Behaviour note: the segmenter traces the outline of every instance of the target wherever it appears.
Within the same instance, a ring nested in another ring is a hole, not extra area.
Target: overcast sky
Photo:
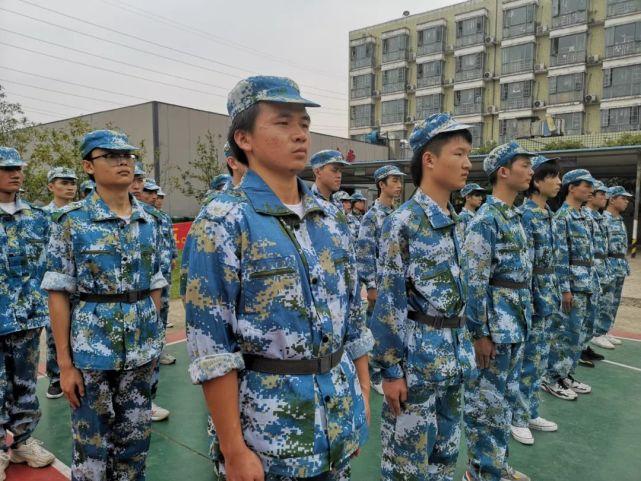
[[[400,17],[405,9],[413,14],[459,2],[452,0],[235,0],[0,0],[0,83],[6,90],[10,101],[20,102],[31,121],[43,122],[155,100],[226,114],[226,94],[240,78],[257,73],[289,76],[299,83],[304,96],[318,101],[324,107],[312,110],[312,130],[346,137],[348,121],[348,32],[352,30]]]

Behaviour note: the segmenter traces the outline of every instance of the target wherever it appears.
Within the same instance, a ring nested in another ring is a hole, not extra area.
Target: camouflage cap
[[[49,183],[58,178],[71,179],[77,180],[77,176],[74,170],[66,167],[59,166],[53,168],[48,171],[47,178],[47,182]]]
[[[350,198],[352,202],[361,201],[367,201],[367,198],[361,193],[357,191],[352,194]]]
[[[144,177],[146,174],[144,170],[141,162],[136,162],[134,166],[134,176],[140,176]]]
[[[95,186],[95,182],[91,180],[86,180],[80,184],[80,190],[83,192],[94,190]]]
[[[461,197],[465,197],[469,195],[474,192],[486,192],[486,189],[482,188],[479,184],[475,183],[467,183],[460,191],[460,193]]]
[[[548,162],[558,160],[559,158],[557,157],[553,158],[549,158],[542,155],[536,155],[536,156],[532,158],[532,169],[535,171],[542,165]]]
[[[599,180],[595,180],[594,184],[593,185],[593,191],[594,193],[599,192],[603,192],[607,194],[608,190],[608,188],[603,182]]]
[[[216,176],[211,180],[210,184],[210,188],[214,190],[218,190],[219,189],[227,183],[231,181],[231,176],[228,174],[221,174]]]
[[[230,145],[229,142],[225,142],[223,149],[223,154],[225,158],[226,159],[230,157],[233,157],[233,153]]]
[[[90,132],[83,137],[81,144],[81,152],[83,160],[94,149],[98,148],[107,150],[126,151],[136,151],[140,148],[129,144],[128,136],[123,133],[110,130],[96,130],[91,132]]]
[[[160,190],[160,188],[153,179],[146,179],[143,186],[143,190],[155,192]]]
[[[610,198],[618,197],[619,196],[628,197],[632,198],[634,196],[633,195],[626,191],[624,187],[622,186],[612,186],[614,187],[610,187],[607,191],[607,197]]]
[[[483,162],[483,168],[487,176],[489,176],[495,172],[501,167],[505,166],[513,159],[518,156],[535,157],[537,154],[528,151],[523,148],[515,141],[512,141],[495,147],[486,157]]]
[[[165,197],[166,195],[162,189],[160,187],[157,192],[158,197]]]
[[[463,131],[470,131],[471,126],[466,124],[459,123],[449,113],[437,113],[432,115],[421,121],[416,123],[412,132],[409,138],[409,142],[413,152],[417,152],[435,137],[440,134],[448,132]]]
[[[323,150],[316,153],[311,157],[310,162],[312,168],[319,168],[332,163],[340,164],[345,165],[352,165],[345,160],[341,152],[336,150]]]
[[[375,184],[376,183],[390,176],[406,176],[405,172],[404,174],[396,165],[389,164],[391,165],[386,165],[379,168],[375,170],[373,175]]]
[[[292,103],[299,104],[310,107],[320,107],[320,105],[312,101],[301,97],[298,85],[292,80],[286,77],[268,76],[252,76],[238,82],[228,95],[227,108],[229,115],[232,119],[241,112],[262,101],[282,103]]]
[[[351,199],[350,195],[346,192],[341,190],[336,192],[332,195],[333,200],[338,201],[350,201]]]
[[[6,147],[0,146],[0,167],[21,167],[26,165],[26,163],[21,157],[17,150],[13,148]]]
[[[588,182],[589,184],[594,185],[595,181],[596,181],[588,170],[584,169],[574,169],[564,174],[562,178],[562,185],[566,185],[577,182],[584,181]]]

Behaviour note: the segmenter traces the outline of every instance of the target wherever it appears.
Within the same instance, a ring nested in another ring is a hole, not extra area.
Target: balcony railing
[[[401,81],[399,82],[387,83],[383,83],[382,88],[382,93],[385,94],[391,93],[400,92],[405,90],[405,81]]]
[[[403,123],[405,119],[405,112],[394,112],[396,113],[383,114],[382,116],[381,123],[384,124],[392,124]]]
[[[437,75],[439,76],[421,77],[417,78],[417,87],[420,88],[428,87],[433,86],[437,86],[442,84],[442,75]]]
[[[578,63],[585,63],[586,51],[582,50],[583,51],[568,52],[562,53],[555,56],[550,56],[550,67],[573,64]]]
[[[444,48],[444,42],[437,42],[435,43],[430,43],[426,44],[418,45],[417,50],[417,56],[426,55],[434,53],[438,53],[443,52]]]
[[[572,25],[587,23],[588,18],[588,14],[586,10],[581,11],[577,11],[562,15],[557,16],[552,18],[552,28],[559,28]]]
[[[460,71],[455,73],[455,81],[465,81],[479,79],[483,79],[483,69],[475,69],[471,70],[466,70]]]
[[[606,58],[613,58],[637,54],[641,54],[641,41],[631,41],[633,42],[628,42],[610,46],[606,46],[606,50],[605,54]]]
[[[375,64],[374,57],[373,56],[369,57],[351,59],[350,64],[350,69],[352,70],[369,67],[373,68]]]
[[[632,82],[628,84],[611,85],[610,87],[603,87],[603,98],[606,99],[622,97],[633,96],[641,96],[641,82]]]
[[[524,23],[526,24],[515,25],[513,26],[503,27],[503,38],[507,38],[516,37],[528,34],[534,33],[536,27],[535,23]]]
[[[371,86],[370,86],[365,87],[353,88],[350,90],[350,98],[353,99],[357,99],[369,97],[372,95],[373,90]]]
[[[367,116],[363,117],[359,117],[353,118],[351,120],[351,128],[354,128],[369,127],[373,125],[373,117],[371,116]]]
[[[408,49],[404,49],[400,50],[390,51],[382,54],[382,62],[387,63],[385,62],[390,62],[400,60],[407,60],[408,54]]]
[[[503,64],[502,65],[502,74],[505,75],[517,73],[522,72],[533,71],[533,59],[523,59]]]
[[[516,98],[504,100],[501,101],[501,110],[510,110],[527,109],[532,108],[533,102],[532,97],[527,97],[525,98]]]
[[[460,115],[473,114],[482,113],[482,103],[470,103],[468,104],[459,104],[454,107],[454,115]]]
[[[456,38],[455,47],[463,47],[473,45],[482,44],[484,43],[485,33],[477,33],[475,34],[467,35],[460,37]]]
[[[548,102],[550,105],[561,104],[565,103],[582,101],[584,96],[583,94],[583,90],[578,91],[574,90],[572,91],[555,93],[553,94],[549,94]]]
[[[641,12],[641,0],[629,0],[629,1],[618,3],[614,3],[608,2],[607,13],[607,17],[610,17],[623,15],[637,12]]]

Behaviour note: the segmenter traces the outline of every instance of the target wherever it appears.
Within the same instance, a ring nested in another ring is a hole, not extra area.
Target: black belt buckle
[[[332,354],[318,358],[318,370],[320,374],[324,374],[330,371],[331,371],[332,365]]]
[[[136,303],[138,299],[138,292],[136,291],[129,291],[125,293],[125,302],[131,304]]]

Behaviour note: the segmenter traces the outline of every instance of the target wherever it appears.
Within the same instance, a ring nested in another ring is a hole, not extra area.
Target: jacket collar
[[[90,216],[93,221],[120,220],[120,217],[111,210],[100,196],[96,190],[93,190],[86,198],[84,202],[88,209]],[[147,222],[152,221],[138,200],[129,193],[129,198],[132,205],[131,223],[140,220]]]
[[[452,216],[449,216],[440,208],[436,202],[419,188],[414,195],[414,199],[425,212],[431,224],[434,229],[440,229],[454,224],[457,222],[458,218],[452,205],[448,203],[448,208]]]
[[[502,216],[506,219],[510,219],[518,215],[518,213],[514,207],[509,207],[506,203],[492,195],[488,195],[486,199],[486,205],[493,207],[496,210],[500,212]]]

